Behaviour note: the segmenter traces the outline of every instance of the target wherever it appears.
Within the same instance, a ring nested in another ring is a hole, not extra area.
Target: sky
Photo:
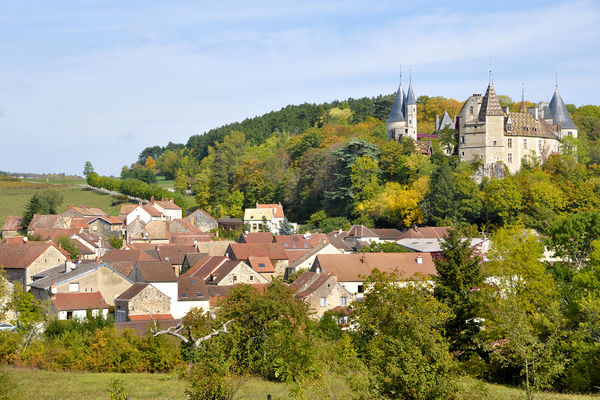
[[[97,1],[93,0],[23,1],[0,0],[0,171],[81,174],[85,162],[90,161],[101,175],[118,175],[123,165],[131,165],[146,146],[186,143],[189,137],[219,126],[277,110],[289,104],[315,103],[393,93],[398,85],[401,65],[405,85],[411,75],[415,95],[444,96],[463,101],[473,93],[484,93],[489,79],[490,61],[496,92],[520,101],[522,84],[528,101],[549,100],[554,92],[556,76],[563,101],[577,105],[600,104],[600,1],[540,1],[352,1],[209,1]]]

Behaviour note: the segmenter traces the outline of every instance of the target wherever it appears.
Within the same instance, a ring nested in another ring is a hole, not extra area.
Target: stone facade
[[[115,309],[117,317],[116,322],[123,322],[128,321],[130,316],[137,315],[160,314],[169,314],[171,301],[169,297],[151,285],[148,285],[130,299],[115,299]]]
[[[417,141],[417,108],[416,99],[412,87],[412,82],[409,86],[408,92],[405,94],[401,81],[390,113],[386,123],[386,129],[388,137],[392,140],[401,141],[403,137],[407,137]]]
[[[214,229],[218,229],[218,222],[212,217],[201,210],[197,210],[187,217],[197,228],[204,232],[209,232]]]

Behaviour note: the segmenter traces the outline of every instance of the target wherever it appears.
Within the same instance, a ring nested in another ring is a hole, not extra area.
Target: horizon
[[[81,175],[85,161],[91,161],[99,174],[119,176],[122,165],[131,165],[144,148],[173,142],[185,144],[190,136],[224,125],[276,111],[290,104],[317,103],[394,93],[398,86],[400,63],[403,67],[404,84],[408,85],[409,69],[416,95],[441,96],[463,101],[474,93],[485,93],[491,61],[496,92],[520,102],[523,82],[526,101],[548,101],[554,92],[556,72],[559,90],[566,104],[597,104],[600,81],[595,70],[600,63],[600,5],[592,1],[504,2],[501,9],[490,11],[486,5],[455,2],[440,7],[434,0],[421,3],[312,2],[299,4],[289,2],[265,3],[261,8],[241,2],[213,3],[199,6],[187,0],[167,5],[157,2],[63,4],[58,7],[47,3],[6,4],[0,23],[5,40],[0,43],[0,51],[6,55],[0,69],[0,129],[5,155],[0,162],[0,170]],[[23,146],[23,137],[35,146]]]

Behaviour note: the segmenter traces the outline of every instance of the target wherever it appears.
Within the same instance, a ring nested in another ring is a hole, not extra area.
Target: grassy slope
[[[132,399],[168,399],[172,400],[185,399],[185,382],[167,374],[139,374],[55,372],[13,368],[8,369],[11,378],[25,398],[48,399],[82,399],[91,400],[108,398],[107,390],[111,381],[116,378],[123,380],[126,388]],[[280,383],[266,382],[252,377],[244,383],[235,396],[236,399],[266,399],[268,394],[272,395],[274,399],[289,399],[289,389],[287,385]],[[481,384],[489,394],[489,399],[506,400],[524,398],[524,391],[499,385]],[[555,400],[586,400],[599,398],[591,396],[544,393],[536,395],[536,399]],[[349,393],[343,393],[342,381],[337,379],[331,384],[336,399],[349,398]],[[467,387],[471,387],[475,381],[468,379],[461,381],[460,385],[466,389],[460,392],[467,393]],[[472,393],[471,398],[479,398],[478,394]]]
[[[83,205],[86,206],[99,206],[106,212],[111,215],[118,215],[120,207],[119,205],[113,206],[111,205],[116,196],[103,194],[78,186],[78,184],[82,184],[86,181],[76,181],[68,183],[53,184],[52,180],[48,183],[17,182],[17,184],[10,182],[0,182],[0,228],[8,215],[23,215],[26,205],[34,193],[45,188],[55,188],[63,192],[64,198],[63,204],[60,208],[60,212],[64,211],[68,204],[75,206]]]

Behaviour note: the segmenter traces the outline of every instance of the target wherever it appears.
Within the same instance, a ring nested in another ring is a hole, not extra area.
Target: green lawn
[[[103,399],[108,399],[108,389],[112,380],[121,379],[132,399],[185,399],[185,382],[169,374],[139,374],[54,372],[16,368],[7,368],[10,380],[14,384],[25,399],[84,399],[88,400]],[[469,378],[462,378],[459,384],[461,399],[481,399],[502,400],[525,399],[524,392],[518,389],[497,385],[481,383]],[[268,382],[255,378],[251,378],[243,382],[234,399],[266,399],[269,393],[273,399],[290,399],[288,385],[281,383]],[[600,398],[595,396],[542,393],[537,395],[535,399],[546,400],[587,400]],[[328,384],[333,394],[335,399],[346,399],[350,398],[341,377],[336,377]]]
[[[164,176],[157,176],[157,184],[161,187],[168,189],[172,189],[174,186],[174,180],[166,180]]]
[[[75,206],[87,206],[100,207],[110,215],[118,215],[120,210],[120,204],[112,205],[117,196],[104,194],[72,184],[55,184],[18,182],[14,185],[5,183],[0,185],[0,228],[8,215],[23,215],[26,205],[30,199],[36,192],[45,188],[55,188],[63,192],[64,200],[59,212],[65,211],[68,204]]]

